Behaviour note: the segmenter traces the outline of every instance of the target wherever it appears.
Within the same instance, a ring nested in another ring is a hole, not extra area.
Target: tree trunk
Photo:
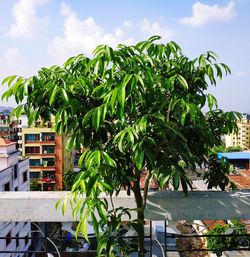
[[[138,179],[138,181],[134,183],[134,185],[133,190],[136,202],[137,208],[137,213],[138,235],[138,257],[143,257],[145,256],[144,251],[144,215],[143,200],[142,195],[140,189],[140,182]]]
[[[145,237],[144,232],[144,211],[138,211],[137,216],[138,214],[138,225],[139,223],[141,233],[138,233],[138,257],[143,257],[145,256],[144,251],[144,235]]]

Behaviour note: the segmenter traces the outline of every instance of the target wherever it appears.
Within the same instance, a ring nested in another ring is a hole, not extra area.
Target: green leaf
[[[183,88],[184,90],[188,90],[188,84],[184,77],[180,75],[178,75],[177,78],[178,81]]]
[[[206,66],[206,63],[204,59],[204,55],[202,54],[201,54],[198,60],[199,64],[199,67],[203,67]]]
[[[177,171],[175,171],[172,176],[173,184],[174,189],[176,190],[180,189],[179,188],[180,177]]]
[[[63,88],[61,88],[61,91],[64,98],[66,102],[69,102],[69,100],[66,90]]]
[[[210,94],[207,95],[208,103],[208,105],[211,112],[213,108],[215,105],[216,109],[218,107],[216,98],[212,95]]]
[[[101,112],[101,107],[96,108],[93,112],[92,121],[92,122],[94,125],[95,130],[98,131],[100,125],[101,115],[102,115]]]
[[[185,124],[186,117],[187,113],[185,112],[183,112],[181,116],[181,125],[184,126]]]
[[[109,165],[115,168],[117,166],[115,161],[108,155],[109,154],[105,152],[101,152],[102,157],[105,161],[107,164],[108,165]]]
[[[51,107],[53,103],[54,103],[56,95],[59,89],[56,85],[55,85],[51,94],[49,102],[49,103]]]
[[[138,149],[137,151],[136,149],[135,156],[135,163],[138,170],[141,170],[143,167],[144,161],[145,151],[140,149]]]
[[[151,36],[148,40],[148,41],[153,42],[157,40],[160,40],[161,38],[161,36],[157,35],[153,35],[155,36]]]
[[[18,77],[16,75],[12,75],[10,76],[9,76],[4,79],[3,78],[2,85],[3,85],[7,83],[8,83],[8,86],[12,85],[10,84]]]

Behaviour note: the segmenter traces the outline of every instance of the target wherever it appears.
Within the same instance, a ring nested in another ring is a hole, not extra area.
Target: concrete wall
[[[148,196],[148,200],[145,212],[146,219],[153,220],[180,220],[184,219],[188,220],[217,219],[250,219],[250,213],[249,209],[250,203],[250,190],[227,192],[202,191],[190,192],[186,198],[182,192],[170,192],[164,191],[150,192]],[[64,217],[61,210],[56,210],[55,205],[57,201],[66,197],[69,192],[62,191],[60,192],[4,192],[0,193],[0,200],[1,204],[0,213],[0,222],[11,221],[57,222],[71,222],[75,220],[72,217],[70,205],[67,206]],[[133,196],[127,196],[125,192],[121,192],[118,197],[114,197],[113,200],[116,207],[121,206],[129,208],[135,208],[135,202]],[[135,213],[132,213],[132,217],[135,218]]]

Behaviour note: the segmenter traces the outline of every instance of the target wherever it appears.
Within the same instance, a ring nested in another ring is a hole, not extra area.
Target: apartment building
[[[234,134],[226,135],[225,138],[225,143],[226,147],[231,147],[231,146],[235,147],[239,146],[243,149],[241,150],[250,150],[250,115],[248,114],[243,114],[242,118],[241,120],[237,122],[238,128],[238,134]]]
[[[28,126],[28,119],[26,115],[22,115],[18,118],[20,119],[16,119],[16,124],[17,124],[15,129],[17,132],[17,146],[19,151],[22,152],[22,130],[23,128],[27,128]]]
[[[0,114],[0,137],[6,139],[10,140],[14,142],[18,141],[17,140],[17,133],[16,126],[17,124],[15,120],[13,118],[10,122],[9,118],[10,116],[10,111],[6,110],[7,111],[1,111]]]
[[[16,149],[16,144],[7,139],[0,138],[0,191],[29,191],[29,162],[28,158],[20,158],[20,153]],[[24,222],[6,222],[4,223],[0,223],[0,233],[1,237],[5,237],[5,240],[0,240],[0,251],[16,250],[21,251],[27,251],[31,243],[28,238],[30,235],[31,227],[30,223]],[[14,254],[3,253],[5,254],[0,254],[0,257],[21,257],[26,255],[24,253]],[[19,239],[20,233],[22,237],[25,237],[25,239]],[[11,237],[16,237],[16,239],[11,239]]]
[[[62,190],[63,187],[62,180],[63,173],[69,170],[73,170],[73,164],[72,155],[66,149],[66,141],[65,137],[60,135],[56,135],[51,129],[51,124],[49,123],[45,125],[36,124],[36,127],[26,128],[22,128],[22,156],[29,156],[30,170],[30,180],[36,180],[39,184],[41,190],[45,191],[58,190]]]

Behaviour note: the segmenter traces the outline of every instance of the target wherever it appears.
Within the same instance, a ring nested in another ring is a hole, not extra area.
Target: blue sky
[[[232,75],[223,79],[216,88],[211,88],[210,92],[216,96],[220,107],[225,110],[234,110],[242,112],[250,112],[249,98],[250,94],[250,5],[250,0],[235,0],[207,1],[177,0],[173,1],[163,0],[77,0],[0,0],[1,15],[0,20],[0,80],[9,75],[15,74],[27,76],[33,75],[41,66],[50,66],[54,64],[61,64],[68,58],[79,53],[90,55],[92,51],[98,44],[105,43],[114,47],[119,43],[132,44],[156,34],[162,35],[162,43],[173,39],[181,46],[185,54],[192,58],[208,50],[216,52],[220,57],[219,61],[226,63],[232,70]],[[14,101],[9,99],[9,103],[3,102],[0,105],[15,106]],[[6,88],[0,87],[0,96]]]

